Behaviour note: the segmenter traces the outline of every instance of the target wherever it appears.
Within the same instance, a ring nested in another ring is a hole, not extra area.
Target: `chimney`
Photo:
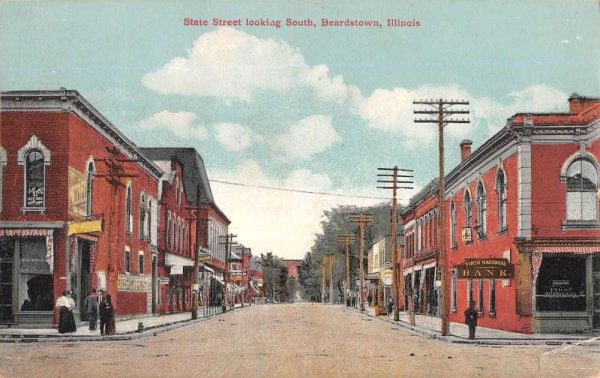
[[[600,103],[600,98],[590,97],[584,97],[579,95],[579,94],[575,92],[568,98],[569,104],[569,114],[580,114],[592,107]]]
[[[461,162],[467,159],[469,156],[471,152],[471,148],[472,142],[471,140],[465,139],[460,143],[461,151]]]

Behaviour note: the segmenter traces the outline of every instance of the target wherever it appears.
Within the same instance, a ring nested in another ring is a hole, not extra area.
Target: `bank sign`
[[[509,263],[508,259],[496,258],[492,259],[468,259],[464,261],[464,263],[458,266],[458,278],[463,279],[494,278],[505,279],[514,278],[514,266]]]

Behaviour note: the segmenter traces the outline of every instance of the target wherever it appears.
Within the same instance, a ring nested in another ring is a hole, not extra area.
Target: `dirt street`
[[[449,344],[412,335],[397,327],[342,307],[314,304],[291,304],[287,305],[260,305],[238,310],[206,321],[155,336],[127,342],[105,342],[0,344],[0,375],[8,377],[60,377],[189,377],[193,376],[214,377],[320,377],[339,376],[346,377],[388,376],[469,377],[473,376],[512,377],[573,377],[600,376],[600,347],[491,347]]]

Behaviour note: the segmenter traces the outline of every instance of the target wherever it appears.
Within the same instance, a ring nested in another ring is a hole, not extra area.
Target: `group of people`
[[[354,292],[350,292],[347,294],[346,301],[346,306],[349,307],[356,307],[358,303],[358,293]]]
[[[103,295],[102,290],[98,295],[96,289],[92,289],[86,298],[82,310],[89,316],[89,330],[96,331],[98,316],[100,320],[100,332],[102,336],[107,335],[114,335],[116,331],[115,322],[115,310],[112,302],[112,298],[110,294]],[[58,323],[58,329],[59,333],[76,332],[76,327],[73,312],[75,308],[75,302],[71,295],[73,293],[66,289],[56,301],[56,307],[59,316]]]

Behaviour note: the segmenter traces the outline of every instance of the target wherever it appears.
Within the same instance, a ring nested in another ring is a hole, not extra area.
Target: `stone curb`
[[[148,327],[145,328],[143,332],[133,331],[129,331],[110,336],[89,335],[91,336],[79,335],[75,336],[55,334],[47,335],[37,335],[33,334],[29,335],[18,334],[0,336],[0,343],[26,343],[49,342],[61,343],[76,342],[89,342],[96,341],[105,342],[134,340],[157,335],[166,332],[187,326],[199,323],[212,318],[224,314],[219,312],[219,314],[211,315],[193,320],[189,319],[181,320]],[[225,314],[238,309],[242,309],[244,307],[234,307],[226,312]]]
[[[380,317],[358,310],[359,314],[396,326],[400,327],[408,331],[412,334],[423,336],[427,338],[455,344],[475,345],[511,346],[563,346],[567,345],[590,346],[599,346],[600,342],[585,342],[590,339],[585,337],[566,339],[532,339],[508,338],[504,339],[490,338],[481,338],[473,340],[466,339],[458,336],[443,336],[438,332],[426,328],[410,325],[406,322],[402,320],[397,322],[389,319]]]

